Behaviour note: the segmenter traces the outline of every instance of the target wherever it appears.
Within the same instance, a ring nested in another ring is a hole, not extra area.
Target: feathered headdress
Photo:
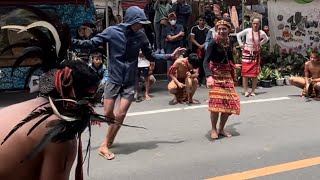
[[[29,58],[39,58],[42,62],[32,68],[34,69],[41,68],[44,73],[40,79],[40,93],[49,100],[47,103],[41,105],[35,109],[25,118],[13,128],[3,140],[1,144],[5,143],[10,137],[14,133],[25,124],[36,119],[38,120],[26,135],[28,135],[42,123],[51,116],[55,115],[57,119],[47,123],[48,130],[42,139],[32,152],[27,156],[25,160],[30,159],[43,150],[45,146],[52,142],[63,142],[78,137],[79,141],[78,154],[78,164],[76,170],[76,178],[82,179],[82,151],[81,134],[87,127],[89,130],[89,138],[91,135],[91,123],[106,123],[110,124],[114,123],[122,126],[126,126],[138,128],[144,127],[131,126],[119,123],[112,117],[97,114],[94,110],[93,104],[95,94],[89,90],[97,89],[100,80],[95,73],[85,62],[77,60],[65,60],[69,46],[71,41],[71,37],[67,26],[61,23],[56,16],[49,15],[36,8],[30,7],[24,7],[23,9],[33,13],[40,17],[40,21],[33,22],[27,25],[10,25],[2,26],[1,29],[12,30],[19,33],[26,31],[32,35],[32,36],[10,45],[3,49],[2,53],[12,48],[23,47],[24,51],[22,55],[18,57],[13,66],[13,70],[21,64],[25,60]],[[90,156],[90,137],[89,139],[87,151]],[[28,76],[34,72],[31,70]]]

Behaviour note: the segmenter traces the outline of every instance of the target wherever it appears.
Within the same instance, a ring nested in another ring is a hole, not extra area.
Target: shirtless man
[[[42,151],[30,160],[27,160],[21,163],[40,141],[49,129],[46,126],[47,123],[58,118],[55,116],[51,116],[31,133],[28,137],[27,134],[30,129],[41,117],[37,118],[19,129],[5,143],[0,146],[0,179],[7,180],[19,180],[23,179],[28,180],[67,180],[69,177],[70,171],[76,156],[77,148],[77,143],[75,139],[62,143],[51,143]],[[22,119],[29,115],[31,111],[43,103],[47,102],[47,99],[40,97],[38,98],[9,106],[0,110],[1,115],[0,120],[0,125],[1,129],[0,134],[1,142],[14,126],[18,124]]]
[[[27,26],[18,25],[2,26],[1,29],[9,29],[28,31],[32,36],[32,41],[26,38],[16,43],[8,46],[12,48],[29,45],[14,64],[14,68],[19,66],[18,60],[22,62],[32,57],[41,59],[41,66],[43,73],[40,78],[38,90],[39,96],[34,99],[11,105],[1,109],[0,110],[0,180],[68,180],[70,172],[78,150],[78,164],[75,171],[77,180],[83,180],[82,165],[83,159],[82,159],[81,134],[91,122],[92,115],[97,115],[93,110],[94,99],[100,80],[92,68],[90,68],[86,62],[79,60],[69,60],[65,59],[70,42],[70,37],[69,28],[60,22],[58,18],[52,14],[47,14],[36,8],[27,7],[27,11],[34,12],[43,16],[40,18],[45,20],[33,22]],[[78,148],[76,139],[80,140]],[[60,99],[68,99],[64,102]],[[106,118],[99,118],[104,121]]]
[[[63,121],[61,118],[54,114],[48,117],[28,135],[29,130],[41,119],[46,117],[46,114],[42,114],[22,126],[9,137],[6,141],[5,138],[14,127],[24,119],[34,110],[44,109],[53,107],[49,104],[43,104],[49,102],[48,97],[60,99],[56,92],[61,92],[58,87],[50,84],[55,81],[40,81],[39,87],[41,95],[33,99],[6,107],[0,110],[0,172],[0,179],[7,180],[65,180],[69,179],[69,174],[77,153],[77,148],[76,135],[62,135],[58,138],[67,138],[58,143],[51,141],[41,149],[29,159],[27,158],[48,132],[53,129],[53,121],[57,124],[57,120]],[[99,84],[100,80],[93,70],[83,61],[70,61],[67,67],[72,69],[72,75],[73,81],[72,85],[75,93],[77,94],[77,98],[90,97],[94,94]],[[58,69],[53,74],[49,73],[45,74],[46,79],[55,79],[58,84],[62,79],[56,75],[66,69]],[[82,127],[78,125],[74,127],[62,129],[66,133],[68,129],[73,128],[74,132],[80,131]],[[68,87],[63,87],[62,90],[68,94]],[[82,169],[76,169],[76,177],[81,177],[78,170]],[[64,110],[65,106],[55,106],[60,110]],[[42,93],[49,89],[53,89],[46,93]],[[80,161],[79,168],[83,164]],[[79,119],[77,122],[82,123]],[[63,76],[67,79],[70,78]]]
[[[198,54],[193,53],[188,56],[188,58],[183,58],[177,59],[174,63],[170,68],[168,74],[172,79],[172,81],[168,84],[168,88],[169,92],[175,96],[175,100],[174,98],[175,103],[182,103],[187,101],[189,103],[193,103],[193,96],[197,88],[198,84],[198,80],[197,80],[199,73],[199,59],[197,55]]]
[[[305,63],[305,67],[304,70],[305,76],[303,77],[290,77],[289,80],[291,84],[302,89],[303,89],[302,96],[320,97],[320,56],[318,52],[314,51],[313,50],[310,54],[310,60]],[[310,84],[313,85],[313,89],[310,95],[308,92],[308,88]]]

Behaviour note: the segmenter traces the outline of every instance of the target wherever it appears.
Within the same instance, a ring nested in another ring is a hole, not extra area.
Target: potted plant
[[[260,82],[259,80],[259,82],[260,86],[265,87],[272,87],[272,83],[273,71],[271,68],[267,67],[263,67],[261,70],[259,77]]]
[[[286,86],[287,85],[291,85],[290,80],[289,82],[289,78],[293,75],[285,75],[284,77]]]
[[[284,79],[281,72],[277,69],[274,70],[274,74],[276,81],[276,85],[279,86],[283,86],[284,84]]]

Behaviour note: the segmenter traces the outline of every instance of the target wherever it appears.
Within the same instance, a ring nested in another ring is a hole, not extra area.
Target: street
[[[286,86],[267,88],[258,88],[256,97],[243,97],[241,87],[237,88],[241,98],[241,114],[237,116],[231,116],[228,121],[226,130],[234,135],[230,138],[221,138],[212,142],[209,135],[211,127],[206,100],[208,95],[206,87],[200,87],[196,93],[194,98],[201,102],[197,105],[169,105],[169,101],[173,98],[166,90],[166,82],[157,82],[156,86],[151,88],[152,100],[132,104],[125,122],[127,124],[146,127],[148,130],[122,127],[111,150],[117,155],[114,160],[108,161],[98,155],[98,148],[105,135],[106,125],[93,127],[91,154],[89,165],[89,176],[87,172],[88,159],[84,164],[85,179],[90,180],[197,180],[207,179],[214,180],[240,179],[275,180],[291,180],[295,179],[312,180],[320,180],[320,159],[319,134],[320,120],[318,101],[310,100],[300,96],[301,90],[292,86]],[[11,104],[13,100],[6,99],[13,95],[9,93],[5,96],[1,93],[1,106]],[[86,147],[87,139],[87,133],[83,133],[83,147]],[[250,176],[243,176],[239,174],[228,176],[228,175],[243,172]],[[74,168],[70,175],[70,179],[74,179]],[[98,107],[97,111],[102,113],[102,107]],[[285,164],[297,161],[293,164]],[[21,95],[22,99],[27,97]]]

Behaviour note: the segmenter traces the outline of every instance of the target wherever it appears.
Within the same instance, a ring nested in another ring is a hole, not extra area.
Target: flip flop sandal
[[[108,158],[106,155],[99,151],[99,155],[106,159],[107,160],[111,160],[115,158],[115,157],[114,153],[112,158]]]

